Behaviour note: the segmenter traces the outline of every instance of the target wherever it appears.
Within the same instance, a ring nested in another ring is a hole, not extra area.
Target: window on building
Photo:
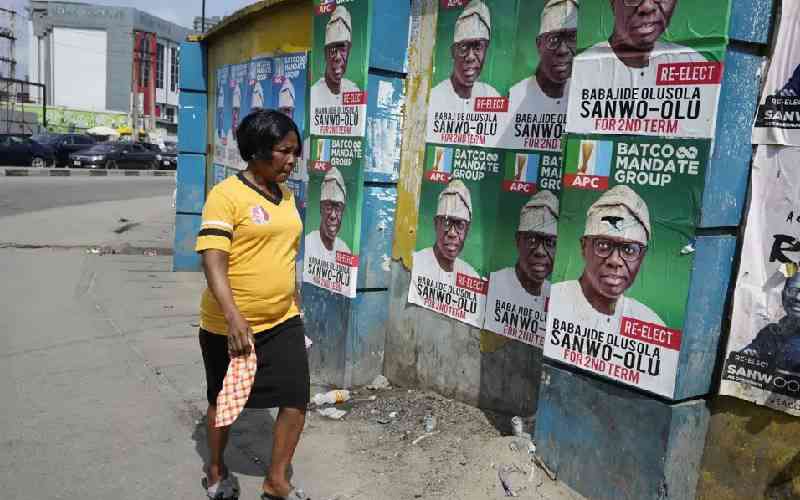
[[[173,92],[177,92],[178,86],[179,64],[179,47],[172,47],[171,52],[170,90]]]
[[[166,110],[167,120],[172,123],[175,123],[175,108],[171,107],[167,107]]]
[[[150,74],[150,58],[146,51],[140,51],[140,62],[139,83],[140,87],[147,87],[149,82]]]
[[[165,53],[165,46],[161,44],[157,44],[157,63],[156,86],[159,90],[164,88],[164,75]]]

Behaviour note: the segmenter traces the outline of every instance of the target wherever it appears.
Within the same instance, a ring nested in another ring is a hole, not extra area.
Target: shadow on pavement
[[[245,409],[232,426],[227,447],[225,453],[225,463],[232,473],[263,478],[270,463],[272,444],[272,428],[274,424],[273,411],[266,409]],[[207,444],[207,419],[205,415],[197,422],[191,438],[195,441],[195,450],[202,459],[205,468],[208,464],[209,454]],[[290,467],[288,478],[292,478],[292,468]]]

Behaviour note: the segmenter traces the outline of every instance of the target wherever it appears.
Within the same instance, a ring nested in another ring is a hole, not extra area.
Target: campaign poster
[[[249,62],[231,65],[229,82],[230,92],[230,106],[231,124],[226,142],[228,155],[227,160],[227,165],[240,170],[246,169],[246,164],[239,153],[236,137],[236,131],[241,121],[246,115],[247,108],[242,109],[245,104],[244,96],[247,90],[248,84]]]
[[[304,141],[303,157],[296,164],[295,168],[290,176],[289,183],[294,193],[302,217],[305,211],[305,192],[308,181],[308,166],[310,149],[307,133],[307,110],[308,80],[307,65],[308,57],[306,52],[281,54],[273,58],[275,71],[270,86],[269,98],[270,106],[291,118],[297,126]]]
[[[558,201],[562,178],[561,140],[565,127],[572,63],[576,51],[579,2],[573,0],[551,1],[540,0],[520,3],[510,97],[510,121],[502,137],[502,146],[510,149],[504,152],[504,173],[498,219],[505,222],[498,226],[492,254],[484,329],[541,348],[544,342],[548,301],[557,239]]]
[[[508,94],[512,76],[514,49],[518,2],[514,0],[450,0],[441,2],[437,19],[436,40],[434,51],[434,67],[429,98],[426,132],[426,143],[498,147],[510,118]]]
[[[303,281],[353,299],[356,294],[359,254],[361,214],[363,188],[363,138],[326,137],[322,138],[312,136],[308,187],[306,193]]]
[[[367,100],[367,79],[369,59],[370,21],[371,0],[314,0],[312,71],[310,98],[310,134],[318,136],[354,136],[363,137],[365,133]]]
[[[710,145],[710,140],[653,138],[638,136],[570,135],[565,144],[564,173],[559,209],[557,250],[552,278],[544,351],[546,357],[667,398],[673,397],[693,261],[692,245],[699,216]]]
[[[758,146],[753,162],[750,205],[741,253],[740,266],[734,295],[730,334],[722,377],[720,393],[737,397],[800,417],[800,274],[797,267],[800,262],[800,171],[797,167],[800,162],[800,149],[775,146]]]
[[[275,106],[272,96],[272,81],[274,73],[274,60],[270,57],[260,57],[252,59],[249,63],[247,83],[244,88],[244,92],[242,97],[241,118],[243,118],[255,108],[274,108]]]
[[[359,260],[363,190],[368,61],[371,29],[370,22],[371,0],[314,0],[313,43],[309,105],[310,154],[306,198],[303,281],[353,299],[356,294]]]
[[[665,137],[710,138],[714,136],[730,13],[730,0],[707,2],[684,0],[645,1],[637,0],[606,0],[581,3],[578,37],[578,54],[574,60],[568,112],[568,132],[641,135]]]
[[[497,225],[494,238],[489,241],[491,245],[490,274],[483,329],[541,348],[544,342],[550,288],[556,250],[561,172],[561,151],[503,151],[504,169],[497,215]]]
[[[215,120],[214,153],[214,163],[221,165],[227,165],[227,143],[231,124],[230,105],[230,88],[229,84],[230,66],[225,65],[216,70],[216,111],[214,116]]]
[[[496,227],[501,225],[498,213],[504,151],[500,150],[428,144],[426,148],[424,173],[421,189],[416,249],[413,258],[408,301],[446,316],[479,328],[483,326],[488,286],[488,274]]]
[[[800,4],[793,0],[783,0],[780,22],[773,55],[771,59],[764,90],[753,127],[752,140],[753,144],[774,144],[800,146],[800,53],[797,49],[800,38]]]

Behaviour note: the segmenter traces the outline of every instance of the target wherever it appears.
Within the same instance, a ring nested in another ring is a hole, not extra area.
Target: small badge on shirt
[[[259,225],[269,223],[269,214],[260,206],[252,206],[251,209],[251,219],[254,223]]]

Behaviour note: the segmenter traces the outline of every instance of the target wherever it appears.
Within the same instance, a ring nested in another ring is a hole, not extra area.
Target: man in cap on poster
[[[218,87],[217,98],[217,135],[223,145],[227,143],[227,138],[224,132],[224,84],[218,76],[217,87]]]
[[[451,76],[437,85],[431,90],[429,102],[429,115],[440,111],[457,112],[468,112],[474,110],[474,99],[480,97],[500,97],[499,93],[490,85],[478,81],[482,71],[491,38],[491,20],[489,8],[480,0],[471,0],[456,20],[451,54],[453,61],[453,68]]]
[[[548,297],[550,292],[550,283],[548,279],[552,273],[557,239],[557,229],[559,206],[558,200],[553,193],[547,190],[542,190],[535,194],[521,209],[519,223],[514,241],[518,251],[518,258],[515,266],[502,269],[491,273],[487,303],[491,305],[497,300],[521,304],[529,302],[531,297]]]
[[[293,119],[295,108],[295,89],[290,79],[286,78],[284,80],[278,95],[278,111]]]
[[[252,84],[251,105],[250,109],[263,108],[264,106],[264,96],[262,84],[256,79],[252,79]]]
[[[424,275],[436,281],[455,285],[457,273],[475,277],[480,277],[472,266],[458,257],[462,251],[469,232],[472,215],[471,195],[465,184],[460,180],[452,180],[440,194],[438,198],[437,211],[434,217],[434,224],[436,240],[433,246],[414,252],[413,261],[414,272]]]
[[[232,130],[235,137],[235,132],[240,122],[240,113],[242,101],[240,81],[234,80],[234,85],[232,89]]]
[[[768,324],[758,332],[755,338],[741,353],[748,356],[757,358],[761,361],[766,361],[772,369],[800,374],[800,275],[797,271],[797,264],[792,263],[785,265],[787,275],[781,295],[781,304],[785,315],[776,322]]]
[[[338,237],[346,204],[346,186],[341,173],[336,167],[332,167],[325,175],[321,184],[320,205],[320,228],[308,234],[305,238],[305,255],[319,258],[326,261],[336,262],[336,252],[352,253],[346,243]]]
[[[658,40],[667,29],[679,0],[609,0],[614,14],[614,29],[608,41],[600,42],[576,57],[575,64],[592,62],[598,64],[597,68],[581,65],[581,73],[588,72],[585,87],[600,88],[611,88],[624,86],[645,87],[655,87],[658,64],[689,62],[706,62],[705,58],[691,47]],[[625,78],[621,75],[627,75],[632,78]]]
[[[534,74],[515,84],[510,91],[510,103],[512,110],[521,113],[552,114],[567,114],[568,83],[572,72],[572,64],[576,49],[579,0],[548,0],[542,10],[539,34],[535,40],[540,60]]]
[[[361,91],[356,84],[344,77],[346,72],[352,43],[351,38],[352,28],[351,15],[344,6],[338,5],[332,14],[326,26],[325,37],[325,74],[312,86],[310,97],[313,106],[317,108],[326,107],[341,106],[344,93]]]
[[[552,286],[549,317],[573,322],[584,328],[592,328],[611,333],[617,333],[623,316],[662,326],[665,324],[658,315],[648,307],[634,299],[623,295],[633,285],[646,255],[649,241],[652,235],[649,210],[643,199],[627,186],[618,185],[604,193],[588,210],[584,234],[580,242],[585,265],[582,275],[578,280],[561,282]]]

